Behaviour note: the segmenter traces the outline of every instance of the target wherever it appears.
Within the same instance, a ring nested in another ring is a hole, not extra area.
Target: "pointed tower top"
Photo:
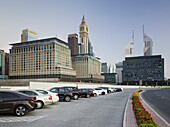
[[[143,25],[143,35],[144,33],[144,23]]]
[[[86,22],[84,15],[83,14],[82,23],[80,24],[85,24]]]

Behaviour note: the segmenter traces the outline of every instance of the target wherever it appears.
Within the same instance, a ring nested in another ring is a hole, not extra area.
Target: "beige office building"
[[[69,48],[67,43],[59,39],[54,37],[55,38],[48,38],[44,39],[25,42],[19,43],[17,43],[9,44],[13,46],[10,50],[10,60],[9,71],[9,75],[11,79],[28,79],[47,78],[57,78],[61,80],[62,81],[75,81],[76,79],[76,72],[72,67],[71,56],[71,52]]]
[[[76,77],[78,81],[89,82],[103,82],[104,80],[104,76],[101,75],[101,64],[98,58],[93,57],[89,55],[76,55],[78,56],[73,56],[72,59],[73,68],[76,70]]]

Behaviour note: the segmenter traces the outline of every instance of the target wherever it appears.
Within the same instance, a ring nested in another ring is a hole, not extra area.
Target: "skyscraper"
[[[126,45],[126,47],[124,49],[124,57],[132,57],[133,56],[133,52],[134,40],[134,30],[133,33],[131,41]]]
[[[68,37],[68,45],[71,50],[71,56],[78,55],[79,51],[78,46],[78,35],[76,34],[69,34]]]
[[[89,39],[88,32],[89,34],[87,23],[86,25],[86,21],[83,15],[82,21],[79,27],[79,42],[82,44],[79,45],[81,49],[84,49],[84,53],[83,51],[82,53],[83,50],[78,50],[81,51],[81,52],[78,53],[80,54],[87,54],[92,55],[93,53],[92,49],[93,49],[91,45],[91,43]],[[82,47],[83,46],[85,47]]]
[[[116,68],[117,78],[117,82],[120,83],[122,82],[122,76],[123,66],[123,62],[118,62],[120,63],[115,64]]]
[[[22,30],[21,38],[21,42],[26,42],[36,40],[38,39],[38,34],[37,33],[33,31],[28,29],[23,29],[25,30]]]
[[[148,56],[152,55],[153,42],[151,38],[147,35],[145,34],[144,29],[144,24],[143,26],[143,34],[144,48],[144,56]]]

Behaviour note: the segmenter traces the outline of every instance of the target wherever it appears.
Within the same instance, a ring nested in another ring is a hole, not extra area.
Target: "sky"
[[[120,62],[124,60],[123,50],[125,46],[129,43],[132,38],[132,33],[134,29],[134,45],[133,56],[142,56],[144,46],[142,25],[144,24],[145,28],[145,32],[148,36],[152,38],[153,42],[153,55],[160,55],[164,58],[165,66],[165,77],[170,78],[170,19],[170,0],[0,0],[0,49],[4,50],[9,53],[10,45],[8,44],[19,42],[21,41],[21,34],[23,29],[30,29],[38,33],[39,40],[40,39],[57,36],[60,39],[67,42],[68,34],[77,33],[78,35],[79,26],[81,22],[83,15],[85,16],[86,22],[89,28],[89,38],[93,46],[94,51],[96,56],[101,58],[101,62],[108,62],[108,64],[114,64]]]

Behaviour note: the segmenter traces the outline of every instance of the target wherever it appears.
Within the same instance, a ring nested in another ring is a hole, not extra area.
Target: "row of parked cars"
[[[81,97],[84,97],[89,98],[92,96],[97,97],[95,96],[104,95],[113,92],[123,91],[123,89],[121,88],[102,87],[91,89],[84,88],[82,89],[78,89],[77,87],[73,87],[70,86],[66,87],[55,87],[48,90],[41,89],[27,90],[7,91],[0,91],[0,113],[12,113],[18,116],[23,116],[28,112],[33,111],[36,109],[40,109],[44,107],[42,106],[49,105],[54,103],[58,103],[59,101],[63,101],[67,102],[71,101],[71,99],[77,100]]]

